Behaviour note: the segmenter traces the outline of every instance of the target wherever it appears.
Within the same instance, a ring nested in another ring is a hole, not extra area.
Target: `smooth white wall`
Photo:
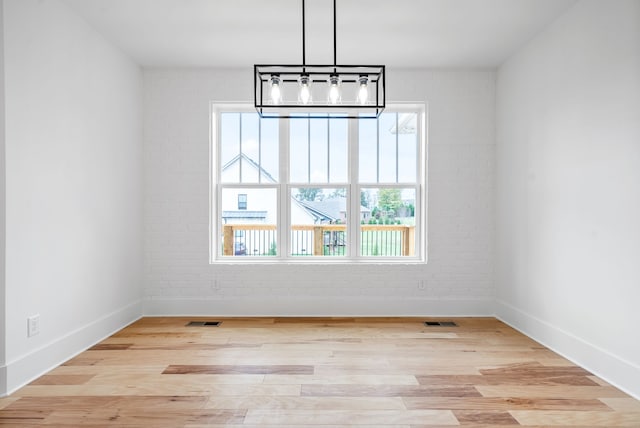
[[[57,0],[5,0],[4,5],[6,104],[6,227],[6,360],[9,391],[65,360],[141,315],[142,229],[142,155],[141,72],[139,67],[112,46],[65,5]],[[40,314],[40,334],[29,339],[26,334],[27,316]]]
[[[6,175],[5,152],[5,93],[4,88],[5,84],[4,73],[4,23],[3,18],[4,0],[0,0],[0,394],[6,390],[6,368],[5,363],[6,359],[5,344],[6,319],[5,296],[5,259],[6,225]]]
[[[494,215],[493,180],[495,105],[495,73],[491,71],[390,71],[387,80],[389,101],[428,102],[428,181],[428,263],[424,265],[209,265],[209,102],[252,101],[252,68],[237,70],[204,70],[148,69],[144,71],[145,197],[145,314],[278,315],[407,315],[433,314],[493,315],[494,280],[493,269]]]
[[[603,1],[582,0],[499,68],[497,83],[497,254],[498,314],[504,320],[635,395],[640,397],[640,341],[638,337],[640,293],[640,2],[636,0]]]

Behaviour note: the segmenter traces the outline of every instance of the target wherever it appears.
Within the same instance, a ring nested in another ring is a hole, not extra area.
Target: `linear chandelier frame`
[[[336,24],[336,0],[333,0],[333,64],[323,65],[306,65],[305,14],[305,0],[302,0],[302,64],[254,64],[254,105],[261,118],[332,118],[377,119],[385,107],[385,65],[337,65]]]

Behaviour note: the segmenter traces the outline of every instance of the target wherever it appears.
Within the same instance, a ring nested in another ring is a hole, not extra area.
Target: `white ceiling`
[[[389,67],[494,68],[572,5],[577,0],[337,0],[337,61],[343,64],[384,64]],[[141,65],[155,67],[250,67],[256,63],[281,63],[300,64],[302,60],[301,0],[64,0],[92,25]],[[306,0],[307,23],[306,64],[333,64],[332,0]]]

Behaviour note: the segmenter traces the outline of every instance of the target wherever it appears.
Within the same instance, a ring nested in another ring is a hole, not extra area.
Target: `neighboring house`
[[[290,219],[293,229],[290,247],[292,254],[303,255],[313,253],[314,231],[307,228],[297,228],[294,226],[306,226],[318,224],[345,224],[347,220],[346,212],[347,202],[345,197],[327,198],[321,201],[300,201],[292,194],[290,206]],[[243,188],[226,187],[221,198],[222,220],[223,225],[249,225],[256,224],[277,225],[277,207],[276,188],[271,192],[263,188],[259,189],[248,186]],[[272,175],[244,153],[234,157],[222,167],[221,176],[222,182],[237,182],[241,174],[243,183],[277,183]],[[264,230],[248,230],[236,229],[234,233],[234,255],[257,254],[265,254],[272,246],[275,236]],[[344,232],[328,231],[323,234],[324,245],[334,248],[344,246]],[[361,220],[368,221],[371,216],[371,210],[361,205]]]
[[[319,201],[294,201],[304,209],[306,216],[310,218],[313,224],[347,224],[347,201],[345,197],[332,197]],[[323,238],[324,245],[330,248],[329,252],[335,252],[338,247],[344,247],[346,242],[345,238],[344,231],[325,231]],[[371,211],[367,208],[361,205],[360,210],[360,218],[366,222],[371,216]],[[311,239],[308,232],[299,232],[297,240],[307,240]],[[308,224],[306,223],[296,223],[292,217],[292,224]],[[293,242],[294,248],[297,243]]]
[[[277,199],[275,195],[275,190],[271,192],[263,190],[247,188],[226,188],[221,198],[222,210],[222,224],[277,224]],[[277,183],[272,175],[251,158],[244,154],[239,154],[224,165],[221,172],[221,182],[236,182],[242,173],[242,182],[251,183]]]
[[[320,201],[299,201],[299,203],[313,219],[313,224],[344,224],[347,222],[346,211],[347,200],[343,197],[336,197],[332,198],[328,198]],[[360,221],[368,221],[371,216],[371,211],[368,207],[360,206]]]
[[[277,201],[275,193],[271,194],[263,189],[241,188],[226,188],[225,193],[221,199],[223,224],[277,224]],[[321,201],[299,201],[292,194],[291,201],[291,225],[329,224],[346,223],[346,197],[327,198]],[[221,172],[222,183],[237,180],[242,170],[243,182],[258,182],[259,176],[262,183],[277,183],[272,175],[244,153],[236,156],[224,165]],[[361,220],[368,221],[371,215],[371,210],[361,205]]]

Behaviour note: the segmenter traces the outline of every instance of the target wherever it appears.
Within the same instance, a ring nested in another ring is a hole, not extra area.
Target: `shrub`
[[[270,256],[276,256],[277,254],[277,250],[276,243],[274,242],[272,242],[270,246],[270,248],[268,254]]]

